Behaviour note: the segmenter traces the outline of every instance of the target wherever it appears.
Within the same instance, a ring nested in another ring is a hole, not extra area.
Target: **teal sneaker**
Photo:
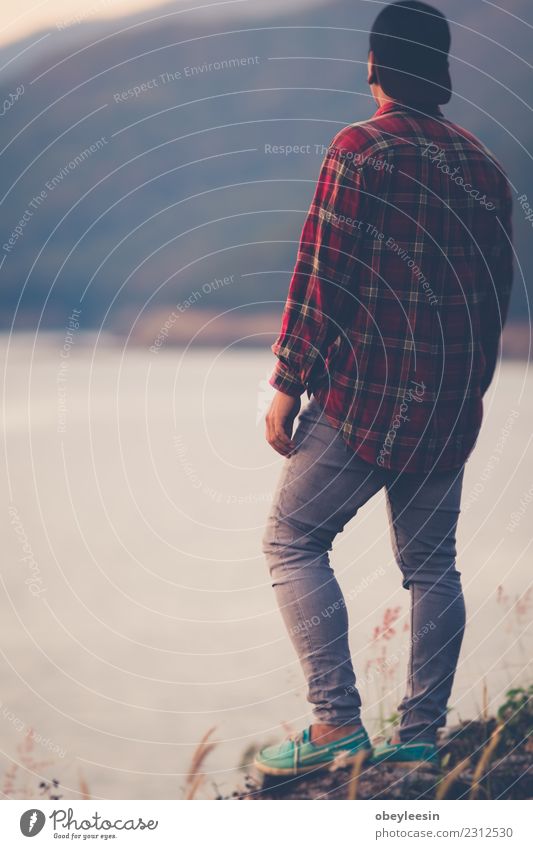
[[[322,769],[327,769],[337,760],[344,765],[354,761],[359,752],[364,751],[366,756],[363,760],[371,754],[372,748],[366,730],[362,727],[358,731],[325,745],[314,745],[310,739],[310,728],[304,729],[300,734],[277,745],[266,747],[257,754],[254,761],[254,766],[264,774],[277,776],[295,776]]]
[[[435,767],[439,767],[439,758],[437,746],[433,743],[418,741],[420,742],[392,743],[390,740],[375,746],[371,760],[371,764],[388,763],[392,765],[405,766],[430,765]]]

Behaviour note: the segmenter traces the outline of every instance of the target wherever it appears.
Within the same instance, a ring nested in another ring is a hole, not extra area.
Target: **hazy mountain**
[[[378,6],[361,0],[285,5],[285,11],[269,11],[263,3],[250,16],[246,3],[177,15],[182,4],[169,4],[156,11],[160,20],[144,23],[155,11],[115,21],[83,21],[43,37],[35,36],[0,51],[4,63],[1,167],[2,227],[0,253],[2,326],[22,327],[41,321],[46,326],[64,326],[72,309],[81,309],[81,325],[124,326],[134,313],[170,305],[221,310],[250,303],[266,310],[284,298],[299,235],[326,145],[342,126],[370,115],[374,109],[366,84],[367,33]],[[445,114],[477,133],[504,163],[518,197],[525,194],[533,207],[531,93],[531,29],[519,19],[532,17],[527,0],[507,4],[506,12],[480,0],[440,2],[453,24],[452,71],[456,93]],[[519,263],[511,315],[525,317],[533,263],[531,226],[518,202],[514,213]],[[285,155],[267,146],[302,145],[302,152]],[[204,285],[226,277],[228,285]]]

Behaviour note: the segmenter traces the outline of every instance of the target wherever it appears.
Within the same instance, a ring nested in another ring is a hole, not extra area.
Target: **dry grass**
[[[480,781],[488,766],[500,739],[504,726],[499,724],[492,733],[490,738],[484,748],[481,756],[477,764],[473,775],[471,791],[469,797],[472,800],[477,798],[480,787]]]
[[[215,732],[215,727],[211,727],[203,736],[193,754],[185,782],[186,787],[185,800],[192,800],[196,798],[196,794],[203,783],[206,777],[201,768],[208,754],[214,749],[217,743],[208,739]]]
[[[356,800],[357,798],[358,785],[363,765],[368,758],[368,752],[362,749],[356,756],[354,761],[351,775],[348,787],[347,796],[347,800]]]
[[[462,760],[442,778],[437,787],[435,798],[440,800],[445,799],[454,782],[458,777],[470,764],[470,757],[467,757]]]
[[[485,678],[483,678],[482,703],[482,721],[487,723],[489,719],[489,705],[488,688],[487,683]]]
[[[42,777],[45,785],[43,771],[54,764],[54,760],[37,758],[33,729],[27,728],[23,738],[16,748],[16,759],[12,759],[10,765],[4,774],[0,791],[5,798],[18,799],[31,799],[39,795],[33,784],[34,777]]]
[[[80,770],[79,777],[79,783],[80,793],[81,799],[86,800],[90,800],[91,798],[89,787],[86,780],[81,771]]]

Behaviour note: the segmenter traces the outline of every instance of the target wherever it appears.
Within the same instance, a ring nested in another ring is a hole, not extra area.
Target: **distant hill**
[[[0,327],[63,327],[73,309],[81,309],[81,326],[124,330],[124,324],[193,298],[193,310],[220,311],[251,304],[247,312],[280,310],[295,257],[297,242],[326,145],[342,126],[370,115],[374,109],[366,83],[367,33],[376,12],[375,4],[354,0],[287,6],[284,12],[245,15],[234,5],[191,15],[177,14],[173,3],[157,11],[167,16],[145,25],[140,14],[117,22],[84,21],[54,32],[15,59],[37,36],[0,51],[0,60],[9,61],[1,83],[3,107],[0,188],[2,201]],[[452,72],[457,93],[445,114],[477,133],[503,162],[518,196],[526,195],[533,207],[531,91],[532,32],[519,19],[532,17],[528,0],[507,3],[505,12],[478,0],[451,0],[439,4],[454,22]],[[515,227],[519,266],[511,312],[512,318],[527,319],[528,294],[532,295],[533,246],[531,225],[517,203]],[[309,151],[283,155],[274,146],[309,145]],[[232,277],[230,285],[209,287],[213,280]]]

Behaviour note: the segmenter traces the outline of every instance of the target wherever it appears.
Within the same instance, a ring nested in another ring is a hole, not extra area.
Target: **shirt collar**
[[[430,103],[417,106],[405,104],[398,101],[388,101],[376,110],[373,117],[379,117],[390,112],[394,112],[398,111],[410,113],[422,117],[430,116],[433,117],[443,117],[443,114],[438,105]]]

